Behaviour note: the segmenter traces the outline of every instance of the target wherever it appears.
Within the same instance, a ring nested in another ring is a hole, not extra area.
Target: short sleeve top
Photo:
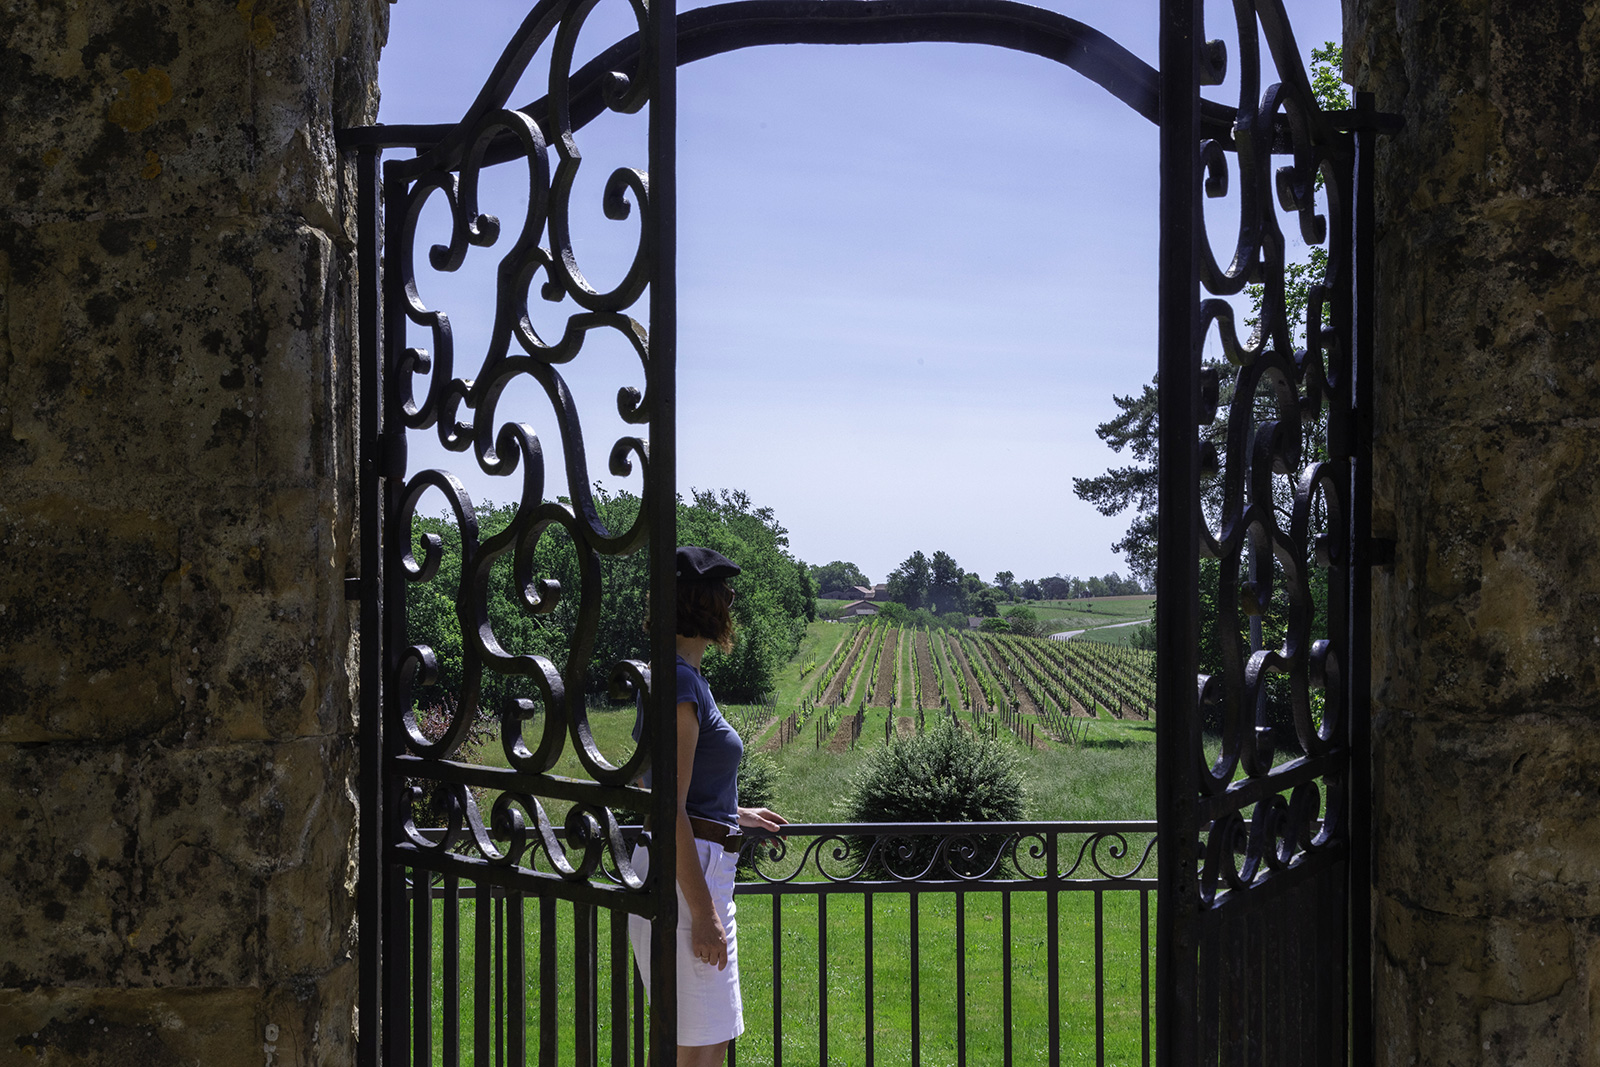
[[[737,732],[725,719],[718,708],[703,675],[680,656],[676,664],[676,702],[692,704],[696,710],[699,732],[685,805],[688,815],[732,826],[738,826],[737,772],[743,755],[743,744]],[[635,726],[634,735],[637,740],[642,731],[642,707],[641,715]],[[644,784],[650,785],[648,773]]]

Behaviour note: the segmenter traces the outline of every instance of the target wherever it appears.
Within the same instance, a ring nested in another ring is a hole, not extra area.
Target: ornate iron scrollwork
[[[1210,759],[1198,752],[1202,832],[1201,900],[1209,904],[1306,861],[1311,854],[1343,841],[1343,796],[1349,755],[1344,726],[1350,699],[1344,688],[1352,463],[1350,220],[1352,141],[1318,105],[1279,0],[1236,0],[1238,110],[1230,142],[1207,138],[1198,149],[1206,197],[1236,196],[1238,220],[1222,238],[1233,249],[1226,267],[1217,260],[1203,214],[1197,245],[1201,339],[1214,334],[1227,361],[1225,382],[1202,382],[1201,442],[1202,558],[1213,560],[1217,670],[1198,679],[1201,714],[1220,728],[1220,747]],[[1290,216],[1303,242],[1326,249],[1326,270],[1311,283],[1303,323],[1291,322],[1282,216]],[[1229,299],[1259,285],[1259,316],[1249,337],[1240,338]],[[1219,85],[1226,76],[1226,48],[1214,41],[1203,52],[1201,82]],[[1263,88],[1263,39],[1280,80]],[[1274,703],[1287,711],[1287,723],[1268,714]],[[1304,755],[1284,762],[1283,749],[1295,749]]]
[[[508,526],[484,536],[471,495],[448,470],[424,470],[408,476],[384,519],[397,555],[390,594],[398,604],[408,588],[439,580],[442,543],[434,533],[416,537],[419,504],[442,495],[453,518],[462,566],[451,596],[461,636],[461,683],[443,727],[425,732],[413,707],[418,690],[436,682],[439,654],[410,636],[394,656],[388,683],[390,723],[402,729],[401,773],[435,791],[447,822],[442,834],[422,831],[413,816],[396,813],[395,840],[413,862],[472,873],[495,867],[515,878],[587,884],[605,864],[625,889],[639,890],[612,807],[625,801],[644,808],[647,794],[631,787],[648,765],[649,729],[627,758],[612,759],[597,746],[590,727],[584,686],[601,610],[603,557],[631,555],[648,541],[647,505],[622,529],[609,528],[594,497],[579,410],[561,369],[577,360],[597,331],[620,337],[639,362],[642,380],[619,387],[616,408],[624,424],[647,425],[653,413],[649,330],[632,314],[651,280],[656,258],[648,168],[620,167],[605,182],[600,209],[612,221],[639,213],[638,243],[619,282],[607,289],[592,281],[571,230],[575,181],[582,162],[571,106],[576,40],[598,0],[543,0],[525,20],[464,120],[416,158],[387,163],[383,172],[389,231],[390,352],[386,400],[388,441],[403,456],[403,432],[434,430],[446,451],[469,454],[485,474],[507,479],[515,511]],[[492,328],[485,349],[468,362],[458,346],[448,310],[423,299],[415,248],[425,206],[440,201],[449,212],[449,240],[428,247],[427,264],[434,272],[457,272],[470,257],[497,254]],[[564,661],[504,647],[491,620],[490,603],[499,597],[529,616],[548,615],[560,602],[577,600]],[[547,499],[547,442],[521,417],[500,410],[509,386],[533,382],[548,400],[569,499]],[[633,114],[645,105],[652,80],[647,50],[637,50],[623,69],[606,71],[598,89],[607,110]],[[488,166],[525,168],[526,209],[520,218],[503,220],[480,209],[480,184]],[[540,539],[558,534],[571,540],[580,578],[573,589],[534,571]],[[651,491],[649,446],[642,436],[624,435],[612,443],[608,467],[615,478],[641,474],[645,504]],[[469,766],[453,760],[474,725],[487,721],[498,734],[507,768]],[[508,98],[542,46],[549,46],[548,94],[533,106],[508,109]],[[542,301],[575,303],[557,337],[541,335],[528,314],[535,285]],[[632,661],[611,665],[621,689],[649,690],[649,668]],[[492,672],[516,682],[500,707],[484,707],[484,681]],[[569,744],[590,782],[551,775]],[[555,795],[572,804],[560,833],[544,805]],[[647,29],[648,9],[638,0],[626,1],[641,38]],[[404,347],[406,323],[429,336],[430,348]],[[523,731],[538,719],[536,737]]]

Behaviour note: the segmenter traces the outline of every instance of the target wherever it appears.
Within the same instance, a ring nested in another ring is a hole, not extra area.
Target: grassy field
[[[1080,745],[1052,744],[1041,751],[1029,751],[1002,729],[999,742],[1014,746],[1021,760],[1029,795],[1029,818],[1089,820],[1154,818],[1155,729],[1153,722],[1093,720],[1086,723]],[[872,749],[883,744],[885,721],[914,713],[903,708],[868,708],[861,736],[853,748],[832,752],[825,737],[819,749],[816,734],[823,715],[815,711],[802,737],[773,754],[780,772],[775,807],[796,822],[830,822],[838,818],[836,806]],[[795,659],[780,672],[776,697],[779,716],[792,711],[811,686],[810,675],[801,679],[798,665],[812,660],[822,664],[840,641],[855,633],[854,624],[813,622]],[[590,708],[589,721],[598,747],[611,762],[619,765],[633,754],[634,708]],[[766,709],[726,706],[724,712],[751,744],[768,716]],[[492,738],[464,753],[470,761],[495,766],[508,765],[498,738]],[[587,778],[569,743],[553,773]],[[540,714],[524,723],[524,738],[535,745],[544,721]],[[566,804],[551,801],[546,810],[558,822],[565,817]],[[909,684],[902,693],[909,700]]]
[[[795,1064],[863,1064],[866,1050],[867,1006],[871,1003],[874,1062],[884,1064],[954,1065],[959,1037],[971,1065],[999,1063],[1008,1032],[1016,1064],[1046,1064],[1050,1023],[1049,930],[1043,894],[1015,892],[922,895],[831,896],[824,907],[817,896],[796,896],[779,899],[748,894],[738,898],[737,930],[747,1029],[736,1050],[742,1064],[773,1064],[775,1042],[781,1041],[783,1061]],[[1097,948],[1104,977],[1105,1063],[1137,1064],[1142,1055],[1145,984],[1154,967],[1154,896],[1132,891],[1062,893],[1058,898],[1059,1022],[1063,1064],[1096,1063],[1096,974]],[[477,902],[463,900],[455,956],[460,984],[456,992],[445,988],[443,902],[435,903],[431,925],[433,1063],[443,1063],[444,1015],[458,1012],[462,1061],[470,1063],[477,1040],[471,1022],[477,989]],[[556,911],[554,1032],[563,1062],[574,1061],[573,923],[569,905]],[[541,1037],[538,904],[523,902],[524,1015],[515,1023],[532,1051]],[[632,969],[626,950],[619,961],[611,956],[612,917],[607,914],[599,919],[600,1049],[609,1050],[612,1020],[607,1002],[616,964]],[[505,911],[520,905],[507,902],[485,912],[488,940],[503,966],[516,944],[505,940]],[[503,980],[483,992],[509,1008],[511,985]],[[871,907],[873,967],[867,972],[866,915]],[[916,995],[913,999],[912,910],[916,910]],[[1009,976],[1003,964],[1008,909],[1011,956]],[[826,1059],[820,1021],[823,996],[827,1003]],[[921,1055],[911,1056],[914,1019]],[[958,1001],[957,971],[964,975],[965,997]],[[1012,1010],[1005,1015],[1008,978]]]
[[[1028,602],[1025,606],[1031,609],[1050,633],[1074,630],[1090,630],[1154,617],[1155,596],[1148,596],[1107,599],[1081,599]],[[1133,627],[1120,627],[1103,634],[1089,634],[1093,639],[1115,641],[1111,635],[1133,630]]]
[[[1053,745],[1045,751],[1029,752],[1001,731],[1001,742],[1015,746],[1027,782],[1030,819],[1114,820],[1154,818],[1155,724],[1135,721],[1096,721],[1088,723],[1083,745]],[[886,709],[868,709],[865,726],[855,748],[838,753],[817,747],[812,733],[775,753],[780,775],[775,807],[796,822],[828,822],[838,820],[837,806],[872,749],[882,745]]]
[[[823,1039],[817,1027],[822,996],[827,998],[826,1063],[864,1064],[869,996],[875,1064],[955,1064],[958,1036],[972,1065],[1000,1062],[1008,1030],[1016,1064],[1046,1063],[1049,1021],[1048,933],[1043,893],[1010,893],[1011,1017],[1005,1017],[1004,899],[1001,893],[926,894],[876,893],[870,900],[857,894],[786,896],[776,916],[771,896],[740,895],[738,925],[748,1029],[737,1052],[743,1065],[773,1063],[775,1040],[781,1040],[784,1063],[823,1063]],[[1096,1063],[1096,970],[1097,946],[1104,971],[1105,1063],[1139,1063],[1142,1046],[1145,967],[1153,968],[1154,896],[1123,890],[1057,895],[1062,1063]],[[1001,729],[998,740],[1017,751],[1028,786],[1028,819],[1114,820],[1154,818],[1154,724],[1145,721],[1089,721],[1081,744],[1030,751]],[[902,708],[868,710],[860,739],[836,752],[814,733],[823,713],[817,710],[802,737],[773,754],[780,774],[774,807],[796,822],[836,821],[837,804],[872,751],[884,744],[884,725],[907,712]],[[470,1061],[476,1042],[471,1020],[478,978],[477,902],[465,899],[459,906],[458,989],[446,990],[443,905],[435,903],[430,923],[433,1062],[443,1063],[444,1016],[458,1012],[462,1061]],[[483,944],[496,946],[497,967],[516,954],[505,924],[508,909],[522,907],[525,1009],[514,1015],[513,982],[483,992],[521,1030],[534,1060],[542,1028],[539,979],[540,915],[538,904],[506,902],[484,912]],[[572,907],[561,903],[555,910],[555,1013],[548,1022],[564,1063],[574,1060]],[[777,679],[778,715],[793,709],[813,683],[799,674],[803,663],[825,661],[854,625],[820,622],[811,625],[798,654]],[[632,753],[633,707],[591,709],[590,721],[598,746],[618,764]],[[609,1058],[612,914],[598,919],[601,1059]],[[468,752],[467,758],[495,766],[507,762],[497,739]],[[723,710],[750,735],[767,711],[727,707]],[[1114,603],[1135,619],[1143,604],[1097,601],[1095,622],[1105,622]],[[912,997],[912,907],[916,907],[918,996]],[[585,777],[569,746],[555,773]],[[867,974],[865,920],[871,907],[873,967]],[[536,744],[542,718],[526,722],[524,736]],[[549,816],[559,824],[566,805],[549,803]],[[617,962],[631,982],[632,964],[625,951]],[[778,921],[781,962],[774,959],[774,921]],[[958,964],[958,911],[966,953]],[[919,1031],[918,1061],[912,1055],[913,1019]],[[781,982],[781,1010],[774,1011],[774,981]],[[965,983],[964,1005],[957,1002],[958,974]]]

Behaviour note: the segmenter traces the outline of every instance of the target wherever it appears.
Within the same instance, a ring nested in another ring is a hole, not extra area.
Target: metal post
[[[653,270],[650,284],[648,393],[652,399],[646,492],[649,529],[650,616],[652,680],[650,706],[655,716],[652,813],[654,829],[650,869],[652,904],[651,954],[652,972],[651,1025],[654,1064],[676,1067],[676,951],[677,899],[675,880],[677,847],[693,845],[677,841],[677,780],[675,551],[676,547],[676,373],[675,80],[677,61],[676,10],[672,3],[650,4],[647,37],[649,76],[652,82],[648,128],[652,233],[648,234]]]
[[[1373,93],[1358,92],[1355,99],[1358,121],[1354,133],[1352,228],[1352,398],[1355,408],[1349,542],[1351,547],[1350,576],[1348,711],[1347,720],[1350,751],[1350,848],[1349,864],[1350,1028],[1353,1062],[1359,1066],[1375,1060],[1371,962],[1372,920],[1371,909],[1372,875],[1370,714],[1372,637],[1371,567],[1372,418],[1374,362],[1373,339],[1375,146],[1378,134]]]
[[[381,546],[373,560],[378,601],[378,621],[370,637],[364,636],[363,644],[373,643],[378,662],[376,678],[396,678],[401,648],[405,648],[404,585],[400,538],[383,538],[385,518],[397,512],[404,486],[405,434],[403,423],[386,402],[393,348],[405,345],[406,325],[402,299],[394,290],[399,280],[386,274],[379,279],[383,294],[380,344],[375,362],[374,401],[377,435],[371,452],[376,474],[369,481],[371,493],[380,494],[372,534]],[[379,731],[380,787],[382,791],[377,865],[380,869],[383,920],[380,928],[384,953],[381,994],[391,1007],[406,988],[409,935],[406,918],[406,889],[402,867],[392,862],[386,829],[388,817],[400,810],[401,777],[389,772],[402,748],[401,732],[383,729],[389,710],[411,696],[391,686],[378,691],[374,727]],[[380,188],[389,208],[384,217],[384,246],[397,248],[406,184],[389,176],[392,161],[385,164]],[[404,1062],[408,1049],[407,1011],[384,1011],[382,1063]]]
[[[1198,234],[1199,114],[1197,83],[1197,35],[1202,28],[1199,0],[1163,0],[1161,7],[1160,74],[1159,428],[1158,603],[1157,657],[1161,667],[1157,681],[1158,942],[1157,1061],[1165,1067],[1196,1063],[1195,1031],[1198,934],[1196,762],[1199,732],[1196,685],[1198,608],[1198,451],[1196,431],[1198,384],[1197,320],[1198,297],[1194,242]]]

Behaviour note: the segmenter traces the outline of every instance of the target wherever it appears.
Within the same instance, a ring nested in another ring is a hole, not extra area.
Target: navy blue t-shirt
[[[676,703],[690,703],[695,707],[699,728],[699,733],[685,807],[690,816],[709,820],[730,826],[737,826],[737,773],[743,754],[743,744],[737,732],[721,714],[703,676],[680,656],[676,664]],[[642,734],[642,702],[633,732],[635,740]],[[651,776],[648,772],[642,777],[646,786],[650,785]]]

